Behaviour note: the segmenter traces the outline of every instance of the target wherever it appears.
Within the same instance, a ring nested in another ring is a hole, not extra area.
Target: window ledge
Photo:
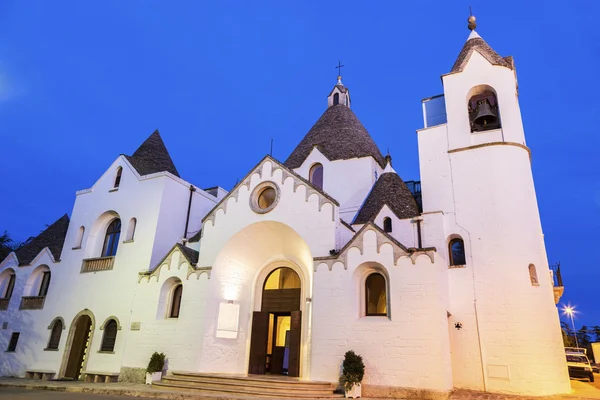
[[[134,241],[134,239],[129,239],[131,240],[125,240],[121,243],[133,243]]]
[[[533,283],[530,285],[538,287],[541,285],[538,283]]]
[[[56,349],[50,348],[46,348],[42,350],[45,351],[59,351],[59,350],[57,347]]]
[[[5,353],[16,353],[16,350],[6,350]]]
[[[461,264],[463,265],[450,265],[449,264],[448,269],[455,269],[462,268],[466,268],[466,264]]]
[[[72,250],[79,250],[83,247],[79,246],[75,246],[77,247],[73,247]]]
[[[116,188],[113,188],[108,191],[109,193],[118,191],[120,189]]]
[[[96,353],[103,354],[115,354],[115,352],[113,351],[104,351],[100,350]]]

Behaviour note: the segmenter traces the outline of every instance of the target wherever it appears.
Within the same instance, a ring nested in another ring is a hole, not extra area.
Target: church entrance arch
[[[65,349],[61,371],[61,376],[78,380],[85,369],[90,350],[90,346],[95,324],[95,320],[93,314],[88,310],[84,310],[77,315],[72,321]]]
[[[277,267],[263,280],[260,311],[255,311],[253,315],[248,374],[262,374],[285,375],[296,377],[300,376],[301,326],[302,317],[301,304],[302,289],[300,276],[290,267]]]

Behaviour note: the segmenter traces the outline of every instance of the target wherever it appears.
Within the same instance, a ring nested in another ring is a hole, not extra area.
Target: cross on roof
[[[345,66],[341,64],[341,61],[338,61],[338,66],[334,67],[338,69],[338,76],[341,76],[341,68]]]

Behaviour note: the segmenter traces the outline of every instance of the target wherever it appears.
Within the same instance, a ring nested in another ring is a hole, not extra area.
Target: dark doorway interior
[[[301,297],[300,278],[292,269],[283,267],[275,270],[267,278],[263,287],[261,311],[254,312],[253,316],[249,366],[248,373],[253,374],[262,374],[285,375],[299,377],[301,325],[300,296]]]
[[[86,315],[82,315],[78,319],[75,324],[72,343],[65,372],[65,377],[75,379],[73,380],[78,380],[82,372],[85,356],[88,350],[91,331],[92,322],[90,317]]]

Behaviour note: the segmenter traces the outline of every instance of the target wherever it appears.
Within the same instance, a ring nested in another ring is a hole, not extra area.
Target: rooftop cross
[[[338,61],[338,66],[334,67],[338,69],[338,79],[342,78],[341,77],[341,68],[345,66],[341,64],[341,61]]]

